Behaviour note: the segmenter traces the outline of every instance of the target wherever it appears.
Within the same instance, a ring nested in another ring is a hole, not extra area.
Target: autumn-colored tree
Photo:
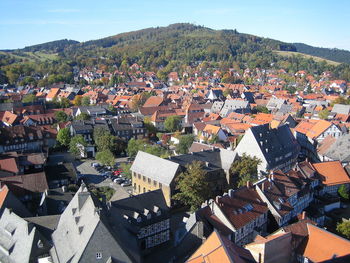
[[[195,211],[200,207],[203,202],[211,197],[211,190],[209,184],[206,179],[206,173],[203,167],[203,163],[198,161],[194,161],[186,166],[186,171],[180,174],[176,179],[176,188],[179,192],[174,195],[174,199],[179,201],[185,205],[190,207],[191,211]]]

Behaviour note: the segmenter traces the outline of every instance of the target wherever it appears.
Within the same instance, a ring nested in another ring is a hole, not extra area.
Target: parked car
[[[116,170],[112,172],[114,173],[113,174],[116,176],[120,175],[122,172],[121,170]]]
[[[131,182],[128,180],[124,182],[121,184],[121,186],[126,187],[127,186],[131,186]]]
[[[90,164],[92,165],[90,166],[97,168],[95,167],[100,167],[100,164],[96,162],[94,162]]]
[[[120,184],[124,183],[125,179],[121,178],[117,178],[113,180],[114,182]]]

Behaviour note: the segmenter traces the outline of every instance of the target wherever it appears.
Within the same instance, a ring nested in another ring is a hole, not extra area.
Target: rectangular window
[[[144,175],[143,177],[143,181],[145,182],[146,181],[146,177]]]
[[[148,184],[151,184],[151,180],[152,179],[148,178]]]
[[[157,183],[154,179],[153,182],[154,186],[157,186]]]
[[[162,185],[163,184],[159,183],[159,188],[162,189]]]

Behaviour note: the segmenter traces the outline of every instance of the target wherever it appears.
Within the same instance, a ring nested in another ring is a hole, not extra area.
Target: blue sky
[[[315,46],[345,49],[350,50],[350,1],[344,0],[331,1],[327,0],[313,1],[315,0],[272,1],[252,0],[248,1],[240,0],[194,1],[150,0],[138,1],[102,0],[98,1],[84,0],[0,0],[1,15],[0,20],[0,49],[13,49],[65,38],[83,41],[101,38],[121,33],[148,27],[166,26],[172,23],[183,22],[193,23],[216,29],[236,29],[240,32],[247,33],[289,42],[301,42]]]

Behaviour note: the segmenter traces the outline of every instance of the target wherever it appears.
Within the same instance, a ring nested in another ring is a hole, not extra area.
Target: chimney
[[[301,219],[304,220],[306,219],[306,211],[303,211],[301,215]]]
[[[206,167],[209,167],[210,165],[210,163],[209,162],[205,162]]]
[[[221,198],[221,196],[216,196],[216,199],[215,200],[218,205]]]
[[[265,185],[263,181],[261,187],[262,192],[266,191],[265,190]]]

